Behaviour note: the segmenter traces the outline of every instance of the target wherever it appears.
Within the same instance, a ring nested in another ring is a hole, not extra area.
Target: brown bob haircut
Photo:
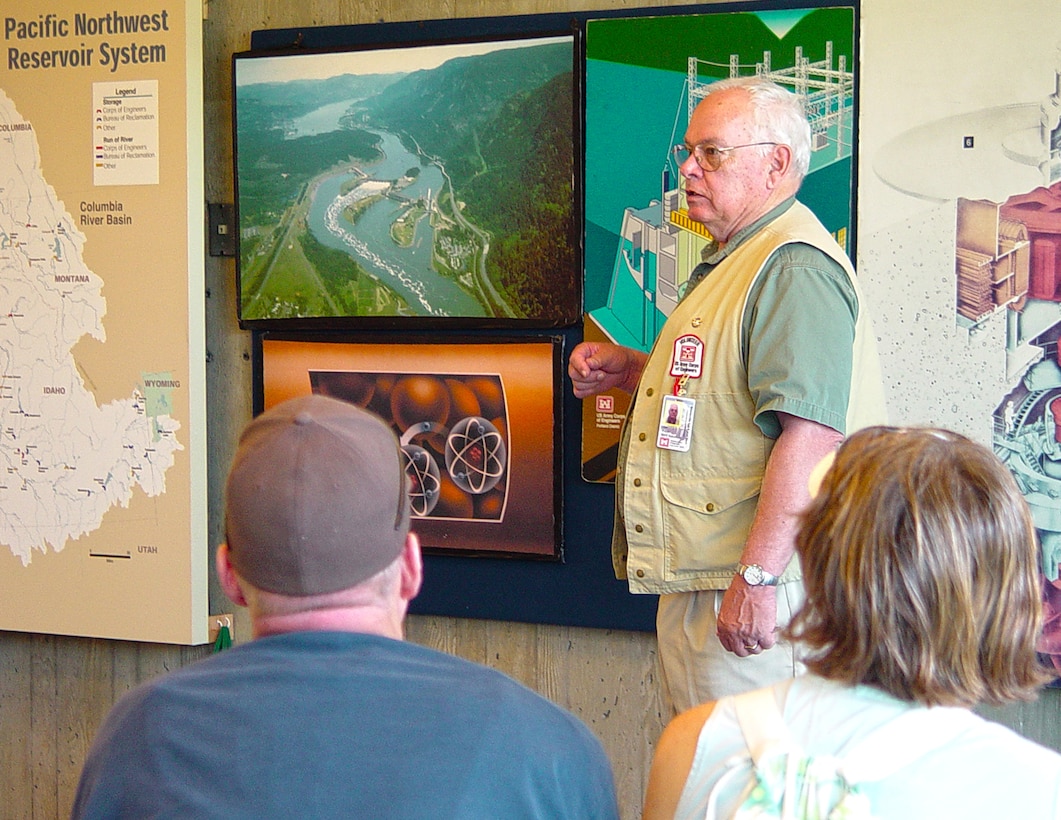
[[[874,427],[854,433],[839,449],[804,517],[795,542],[806,585],[806,602],[786,631],[808,649],[807,667],[820,676],[851,685],[870,684],[902,700],[928,705],[966,706],[1029,699],[1048,678],[1034,651],[1042,621],[1037,562],[1037,542],[1029,510],[1012,476],[990,450],[956,433],[937,429]]]

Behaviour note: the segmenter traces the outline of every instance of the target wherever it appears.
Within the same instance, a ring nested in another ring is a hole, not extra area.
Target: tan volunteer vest
[[[755,514],[762,478],[775,440],[764,436],[753,420],[754,406],[741,353],[741,326],[748,295],[771,255],[784,244],[799,242],[816,247],[840,264],[850,279],[859,302],[846,433],[885,420],[882,378],[868,312],[849,260],[815,216],[798,201],[791,208],[743,242],[677,306],[658,337],[642,375],[623,433],[617,478],[617,512],[613,540],[613,561],[618,578],[627,577],[632,592],[659,593],[728,588]],[[663,396],[673,391],[675,377],[670,374],[674,341],[687,334],[694,334],[704,343],[703,376],[686,382],[686,395],[696,400],[690,453],[656,448]],[[795,559],[781,578],[792,581],[800,576]]]

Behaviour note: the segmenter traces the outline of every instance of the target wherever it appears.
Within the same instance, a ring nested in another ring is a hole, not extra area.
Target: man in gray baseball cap
[[[253,420],[244,431],[226,484],[226,538],[215,559],[222,588],[234,603],[248,607],[255,639],[143,685],[121,698],[98,733],[83,770],[72,816],[76,818],[192,817],[617,818],[611,769],[598,740],[573,716],[499,672],[403,641],[403,617],[422,584],[423,570],[418,537],[411,531],[403,457],[393,430],[368,411],[335,399],[313,395],[285,401]]]
[[[394,434],[379,417],[345,402],[311,395],[284,403],[252,421],[243,432],[226,484],[226,542],[219,551],[219,572],[223,580],[229,573],[226,558],[240,578],[258,589],[288,596],[314,596],[354,587],[392,564],[403,552],[410,537],[407,486],[400,449]]]

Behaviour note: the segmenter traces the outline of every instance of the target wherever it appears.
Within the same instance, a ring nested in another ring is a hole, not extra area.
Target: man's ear
[[[793,153],[790,146],[782,144],[778,144],[773,147],[770,156],[770,161],[768,167],[768,172],[771,182],[775,185],[785,178],[790,170],[792,165],[792,157]]]
[[[229,550],[227,542],[222,542],[217,549],[215,560],[217,576],[223,591],[228,598],[236,605],[246,607],[247,603],[238,575],[231,563]]]
[[[402,599],[407,602],[415,598],[421,588],[423,577],[423,568],[421,551],[418,536],[412,532],[408,532],[401,556],[401,573],[400,594]]]

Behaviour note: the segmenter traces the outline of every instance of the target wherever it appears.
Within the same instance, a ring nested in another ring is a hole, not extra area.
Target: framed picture
[[[238,240],[237,269],[239,322],[250,328],[557,327],[575,325],[581,317],[581,145],[576,38],[572,30],[529,30],[525,24],[508,33],[473,39],[428,40],[430,27],[420,29],[420,38],[394,44],[328,49],[254,50],[233,55],[234,144]]]
[[[266,409],[289,398],[311,392],[332,396],[373,411],[392,426],[404,454],[414,524],[425,551],[557,560],[561,557],[561,453],[557,428],[561,338],[485,338],[444,341],[404,337],[400,340],[320,340],[268,332],[256,335],[257,409]]]
[[[585,21],[585,339],[609,341],[647,352],[685,290],[689,278],[711,238],[705,227],[689,217],[683,181],[671,148],[682,142],[693,110],[714,82],[737,76],[763,76],[800,96],[812,128],[811,163],[798,195],[854,259],[858,43],[858,5],[847,0],[827,0],[789,8],[704,6],[643,10],[637,15],[605,15]],[[596,482],[614,482],[620,429],[629,407],[629,396],[616,389],[583,402],[582,447],[583,479]],[[631,129],[627,89],[637,88],[637,128]]]

